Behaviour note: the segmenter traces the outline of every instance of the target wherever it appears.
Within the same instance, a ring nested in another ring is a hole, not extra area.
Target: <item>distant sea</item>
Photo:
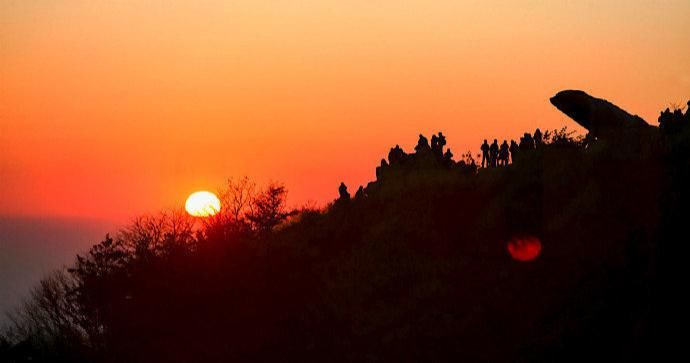
[[[106,233],[115,231],[116,223],[105,221],[73,218],[0,216],[0,325],[6,321],[6,314],[16,308],[27,297],[30,290],[38,283],[40,279],[56,269],[74,262],[76,254],[87,252],[90,246],[101,241]]]

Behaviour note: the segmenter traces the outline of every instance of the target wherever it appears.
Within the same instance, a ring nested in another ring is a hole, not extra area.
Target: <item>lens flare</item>
[[[507,249],[513,259],[518,261],[525,262],[535,260],[540,254],[542,249],[542,245],[539,239],[533,236],[521,236],[519,237],[515,237],[508,242]]]
[[[187,199],[185,205],[185,210],[191,215],[197,217],[206,217],[215,215],[219,211],[221,207],[219,198],[213,193],[206,191],[199,191],[191,194]]]

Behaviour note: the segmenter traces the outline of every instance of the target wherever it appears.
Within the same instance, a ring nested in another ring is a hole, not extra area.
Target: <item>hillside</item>
[[[661,129],[645,125],[618,133],[599,124],[597,137],[573,138],[564,131],[549,133],[541,144],[519,152],[509,166],[481,169],[469,155],[456,162],[435,144],[403,155],[394,150],[377,171],[377,179],[351,197],[341,187],[341,197],[323,210],[288,211],[284,205],[284,189],[275,185],[257,194],[249,205],[238,200],[237,189],[229,188],[228,195],[238,208],[215,217],[197,231],[187,218],[175,215],[144,218],[125,231],[108,237],[75,263],[72,269],[44,281],[0,346],[0,356],[7,361],[93,361],[116,362],[325,361],[345,362],[456,361],[481,362],[518,361],[656,361],[681,350],[672,332],[682,311],[677,295],[685,249],[684,242],[690,166],[690,111],[665,118]],[[536,258],[525,262],[512,258],[507,247],[511,241],[537,240],[542,248]],[[604,113],[587,114],[568,108],[590,126],[607,120]],[[614,117],[630,116],[621,110]]]

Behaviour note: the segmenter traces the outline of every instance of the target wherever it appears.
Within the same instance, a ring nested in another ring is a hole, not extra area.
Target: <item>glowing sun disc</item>
[[[199,191],[191,194],[187,199],[185,205],[185,209],[190,215],[198,217],[206,217],[214,215],[219,211],[221,207],[219,198],[213,193],[206,191]]]

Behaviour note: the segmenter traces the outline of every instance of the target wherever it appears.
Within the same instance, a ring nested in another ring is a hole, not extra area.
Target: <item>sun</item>
[[[185,209],[190,215],[198,217],[206,217],[215,215],[219,211],[221,207],[219,198],[213,193],[206,191],[198,191],[191,194],[187,199],[185,205]]]

